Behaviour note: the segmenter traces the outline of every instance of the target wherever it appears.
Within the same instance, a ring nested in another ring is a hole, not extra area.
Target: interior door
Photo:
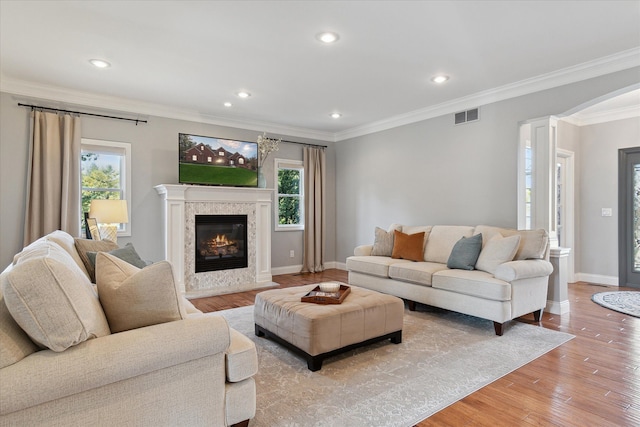
[[[624,286],[640,288],[640,147],[619,149],[619,192],[618,196],[619,218],[618,228],[619,232],[619,286]]]

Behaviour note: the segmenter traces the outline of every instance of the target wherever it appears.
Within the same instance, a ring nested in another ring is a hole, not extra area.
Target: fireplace
[[[247,215],[195,215],[195,273],[243,268],[248,267],[247,232]]]
[[[162,199],[162,216],[165,223],[164,232],[164,243],[165,259],[173,265],[174,278],[179,290],[189,298],[198,298],[257,289],[273,285],[271,271],[271,247],[272,189],[165,184],[154,187]],[[195,272],[196,245],[196,215],[241,215],[246,216],[247,239],[244,244],[247,260],[247,267],[197,273]]]

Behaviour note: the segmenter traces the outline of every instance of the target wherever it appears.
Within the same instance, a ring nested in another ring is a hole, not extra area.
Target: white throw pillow
[[[183,304],[183,299],[174,281],[171,264],[166,261],[162,261],[140,269],[108,253],[100,252],[96,256],[96,281],[99,297],[110,327],[113,333],[186,318],[186,311]]]
[[[480,253],[475,268],[493,274],[494,274],[498,266],[503,263],[512,261],[518,249],[521,237],[520,235],[515,235],[504,238],[501,234],[496,234],[488,241]]]

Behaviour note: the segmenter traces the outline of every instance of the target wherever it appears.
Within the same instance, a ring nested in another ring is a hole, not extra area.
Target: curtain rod
[[[284,140],[281,139],[281,142],[308,146],[315,147],[326,148],[329,146],[323,145],[322,145],[306,143],[292,141]]]
[[[147,120],[133,119],[121,117],[104,115],[98,114],[81,112],[47,107],[18,103],[18,106],[27,107],[31,108],[32,110],[37,109],[68,113],[75,114],[91,116],[106,118],[118,120],[129,121],[135,122],[136,126],[140,123],[148,123]]]

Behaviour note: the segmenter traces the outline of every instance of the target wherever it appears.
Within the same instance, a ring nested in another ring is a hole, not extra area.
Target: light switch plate
[[[602,217],[611,217],[612,215],[612,208],[602,208]]]

